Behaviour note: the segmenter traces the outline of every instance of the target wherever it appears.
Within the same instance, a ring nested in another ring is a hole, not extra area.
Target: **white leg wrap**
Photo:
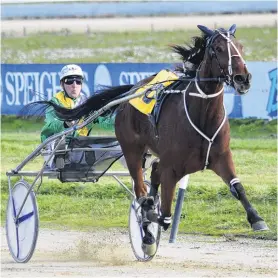
[[[239,195],[235,187],[234,186],[235,184],[240,183],[240,180],[237,178],[235,178],[231,180],[230,183],[230,190],[232,194],[235,198],[239,200]]]
[[[170,216],[168,217],[164,217],[163,222],[166,224],[171,224],[172,220],[172,217]]]
[[[240,180],[237,178],[232,179],[230,182],[231,187],[232,186],[237,183],[240,183]]]

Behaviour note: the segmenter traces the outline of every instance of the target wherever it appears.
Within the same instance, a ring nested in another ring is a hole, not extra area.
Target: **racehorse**
[[[213,30],[198,24],[198,28],[202,31],[202,36],[194,38],[194,45],[184,47],[175,45],[173,48],[175,52],[181,55],[183,62],[183,67],[179,69],[181,73],[181,77],[172,83],[170,91],[176,93],[169,93],[162,107],[158,122],[154,124],[147,115],[141,113],[128,102],[118,105],[115,121],[115,132],[122,149],[130,174],[134,181],[134,187],[137,199],[143,208],[142,213],[147,220],[143,228],[145,232],[143,243],[153,252],[154,239],[148,228],[150,221],[158,222],[166,231],[171,222],[171,209],[176,183],[184,176],[205,169],[209,169],[219,175],[228,186],[233,196],[241,202],[247,214],[247,219],[254,231],[269,229],[267,225],[250,203],[246,195],[244,188],[236,174],[235,168],[230,147],[230,129],[223,102],[224,82],[233,87],[241,96],[247,93],[251,84],[251,75],[242,56],[242,46],[235,38],[236,25],[232,25],[228,30],[222,28]],[[124,87],[120,86],[108,89],[98,96],[94,96],[80,106],[71,110],[60,107],[51,102],[39,102],[54,108],[58,117],[64,120],[76,120],[99,108],[113,98],[121,96],[123,92],[131,89],[133,85]],[[142,168],[142,158],[147,149],[159,157],[159,162],[153,163],[151,177],[151,194],[147,195],[147,188],[143,181]],[[154,213],[155,197],[161,183],[161,216]],[[151,76],[133,86],[140,88],[152,80],[155,76]]]

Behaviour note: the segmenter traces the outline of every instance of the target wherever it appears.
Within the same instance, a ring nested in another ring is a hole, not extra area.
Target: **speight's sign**
[[[1,64],[1,114],[17,114],[23,106],[31,102],[44,99],[49,100],[54,94],[60,90],[59,73],[64,64]],[[252,117],[268,119],[277,117],[277,67],[275,62],[248,62],[248,69],[253,74],[252,82],[252,86],[248,94],[241,96],[237,95],[232,88],[225,87],[224,101],[229,118],[245,118]],[[85,81],[83,84],[83,91],[88,97],[103,86],[112,86],[128,84],[134,84],[147,77],[165,68],[174,69],[173,65],[162,63],[131,63],[109,64],[79,64],[83,69],[85,77]]]

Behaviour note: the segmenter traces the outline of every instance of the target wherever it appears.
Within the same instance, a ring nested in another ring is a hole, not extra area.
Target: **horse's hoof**
[[[142,243],[142,249],[145,254],[149,256],[154,256],[157,250],[157,247],[156,242],[152,244],[148,244]]]
[[[257,222],[253,224],[252,223],[252,227],[253,231],[264,231],[269,230],[269,229],[267,225],[264,221],[259,221]]]

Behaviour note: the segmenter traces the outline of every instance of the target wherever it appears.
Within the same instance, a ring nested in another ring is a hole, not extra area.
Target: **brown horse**
[[[166,230],[171,222],[171,208],[176,184],[183,176],[205,169],[210,169],[220,176],[230,189],[233,196],[241,202],[247,214],[247,218],[253,230],[267,230],[267,225],[247,199],[244,189],[236,173],[230,148],[230,129],[223,102],[224,82],[234,87],[239,94],[246,94],[250,87],[251,76],[242,57],[242,46],[234,37],[237,26],[233,25],[227,30],[223,29],[211,30],[203,26],[197,26],[204,34],[200,37],[195,37],[193,46],[187,47],[173,46],[174,50],[182,56],[184,62],[180,78],[171,85],[175,93],[169,94],[163,105],[158,122],[155,126],[148,116],[141,113],[129,103],[119,104],[115,120],[115,131],[127,163],[130,174],[134,181],[134,185],[137,201],[141,204],[146,221],[144,227],[145,235],[143,242],[148,248],[150,255],[155,251],[151,249],[155,241],[147,228],[150,221],[158,222]],[[102,103],[95,103],[96,96],[91,97],[86,103],[72,110],[63,109],[49,102],[43,104],[53,106],[60,118],[66,120],[74,120],[86,115],[97,108],[99,104],[103,105],[130,88],[116,87],[110,89],[103,93],[104,99]],[[150,150],[159,158],[159,162],[153,164],[151,176],[152,196],[148,196],[142,173],[142,158],[146,150]],[[155,195],[161,183],[161,216],[155,215],[153,210]],[[143,86],[155,77],[152,76],[134,86],[138,87]]]

